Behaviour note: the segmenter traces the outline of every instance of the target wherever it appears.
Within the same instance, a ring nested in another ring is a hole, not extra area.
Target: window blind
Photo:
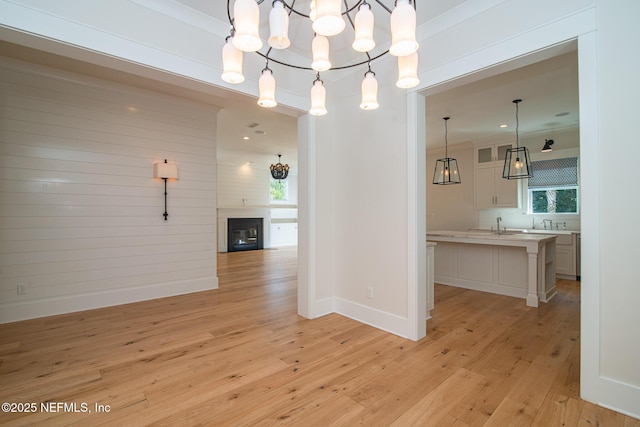
[[[553,187],[576,186],[578,185],[577,157],[571,157],[569,158],[563,158],[547,160],[535,161],[531,163],[532,168],[534,172],[534,176],[528,179],[528,188],[544,188]]]

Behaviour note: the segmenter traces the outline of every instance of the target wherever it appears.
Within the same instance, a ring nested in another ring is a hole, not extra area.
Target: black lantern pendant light
[[[445,185],[452,184],[460,184],[461,182],[460,175],[456,159],[448,157],[448,130],[447,123],[450,117],[444,117],[445,125],[445,157],[437,160],[433,178],[433,184]]]
[[[271,164],[270,169],[273,179],[281,180],[287,178],[289,170],[289,168],[288,164],[284,164],[284,166],[280,161],[281,155],[279,154],[278,156],[279,160],[277,164]]]
[[[514,179],[529,178],[533,177],[533,172],[531,167],[529,153],[527,147],[519,147],[519,136],[518,132],[519,128],[518,113],[518,104],[523,101],[521,99],[517,99],[512,102],[516,104],[516,148],[511,148],[507,150],[503,171],[503,178],[508,179]]]

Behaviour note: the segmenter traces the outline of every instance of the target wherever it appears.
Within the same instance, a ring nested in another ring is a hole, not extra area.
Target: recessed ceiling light
[[[502,128],[506,128],[509,126],[506,124],[502,124],[498,127]]]
[[[251,139],[247,136],[244,136],[243,139],[244,140],[248,140]]]
[[[266,134],[264,133],[266,132],[261,130],[257,130],[256,129],[255,134],[262,135]]]
[[[558,113],[554,116],[558,117],[561,117],[566,116],[570,114],[569,112],[560,112],[562,113]]]

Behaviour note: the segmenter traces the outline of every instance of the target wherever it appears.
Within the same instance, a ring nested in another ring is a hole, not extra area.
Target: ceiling
[[[452,82],[442,86],[425,90],[426,100],[427,149],[437,148],[444,144],[444,124],[442,118],[448,115],[448,145],[473,142],[486,142],[515,135],[515,108],[512,100],[519,98],[524,101],[519,105],[520,131],[521,140],[553,138],[556,142],[553,148],[573,148],[562,144],[578,144],[578,97],[577,56],[575,43],[568,43],[561,48],[549,49],[550,53],[530,60],[528,65],[512,70],[508,64]],[[218,162],[240,165],[250,163],[262,168],[276,162],[278,154],[282,154],[282,161],[288,163],[294,172],[297,168],[297,131],[296,118],[301,112],[281,106],[272,109],[258,108],[255,98],[206,85],[187,87],[162,81],[162,76],[143,77],[107,69],[97,65],[54,56],[49,53],[1,42],[0,54],[72,71],[95,76],[224,106],[218,117]],[[417,4],[418,24],[426,22],[459,6],[466,0],[419,0]],[[227,23],[226,2],[206,0],[175,0],[177,2]],[[379,8],[375,8],[377,30],[388,34],[388,13]],[[553,136],[563,132],[571,132],[576,136],[565,141]],[[344,40],[346,47],[342,52],[349,52],[351,42]],[[301,38],[308,37],[301,30],[297,30]],[[508,128],[500,128],[499,124],[507,124]],[[340,54],[332,58],[344,59]],[[378,40],[389,40],[382,35]],[[153,71],[147,68],[145,76]],[[393,4],[392,0],[383,3]]]

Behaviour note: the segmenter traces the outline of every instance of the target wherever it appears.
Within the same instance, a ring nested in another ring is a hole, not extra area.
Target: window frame
[[[272,177],[270,178],[269,187],[269,200],[270,204],[287,204],[289,201],[289,187],[288,182],[285,178],[285,180],[277,180]],[[282,199],[273,199],[272,196],[272,186],[274,182],[281,182],[284,186],[284,198]]]
[[[579,218],[581,208],[580,205],[581,201],[580,188],[580,152],[578,148],[561,150],[543,154],[535,153],[531,158],[532,163],[538,161],[558,159],[575,157],[578,160],[576,165],[578,180],[577,185],[571,185],[551,187],[546,187],[528,188],[528,179],[521,180],[521,193],[526,202],[522,206],[522,210],[523,214],[532,215],[574,215]],[[532,208],[533,199],[531,196],[531,191],[540,190],[545,190],[547,189],[576,189],[576,196],[577,200],[576,207],[576,212],[541,212],[533,213]],[[535,166],[532,171],[535,175]]]
[[[573,186],[567,186],[547,187],[527,188],[527,214],[534,215],[543,215],[547,214],[556,215],[576,215],[580,214],[580,198],[579,185]],[[533,212],[533,200],[532,193],[535,191],[548,191],[550,190],[576,190],[576,211],[570,212]]]

